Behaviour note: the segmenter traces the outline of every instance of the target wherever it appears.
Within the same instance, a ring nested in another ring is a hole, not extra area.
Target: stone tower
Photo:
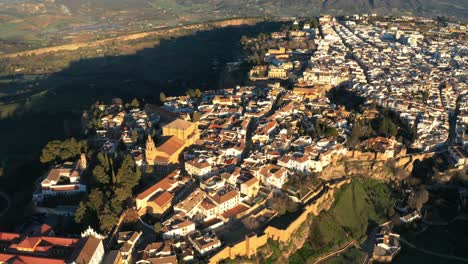
[[[154,142],[151,136],[149,135],[146,142],[146,148],[145,153],[146,161],[148,165],[154,165],[154,161],[156,157],[156,147]]]

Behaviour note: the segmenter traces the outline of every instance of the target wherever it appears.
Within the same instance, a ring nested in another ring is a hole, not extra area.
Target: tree
[[[137,130],[135,129],[133,129],[131,133],[131,138],[133,143],[137,143],[138,139],[139,139],[139,135]]]
[[[426,189],[426,188],[422,186],[418,188],[418,189],[410,198],[408,202],[409,207],[417,210],[420,211],[424,205],[429,199],[429,193]]]
[[[131,108],[139,108],[140,106],[140,101],[139,103],[138,99],[134,98],[131,102],[130,104]]]
[[[157,222],[154,224],[154,228],[155,232],[159,233],[161,230],[163,226],[161,222]]]
[[[397,127],[388,117],[384,117],[384,118],[380,120],[378,128],[379,133],[380,133],[386,136],[387,137],[395,136],[397,133]]]
[[[198,111],[194,111],[192,114],[192,122],[197,122],[199,121],[201,116],[199,112]]]
[[[89,207],[97,212],[101,211],[104,206],[105,199],[104,195],[102,191],[98,189],[92,189],[88,196],[88,203]]]
[[[116,188],[122,188],[125,193],[129,196],[126,197],[132,196],[132,190],[139,182],[141,176],[140,171],[136,167],[133,158],[128,154],[124,159],[117,173],[116,178]]]
[[[279,214],[277,215],[283,215],[287,213],[296,212],[298,208],[298,204],[291,200],[291,199],[288,195],[282,194],[275,194],[268,202],[268,206],[274,210]]]
[[[197,88],[196,90],[195,88],[194,95],[196,98],[200,98],[203,94],[200,89]]]
[[[123,223],[135,223],[137,222],[139,218],[137,210],[132,208],[132,209],[127,210],[125,213],[125,218],[123,219]]]
[[[97,157],[98,159],[98,163],[95,167],[92,172],[93,178],[96,182],[102,185],[106,185],[110,183],[110,169],[111,171],[110,161],[106,154],[99,153]]]
[[[190,89],[186,91],[185,94],[191,98],[194,98],[195,97],[195,93],[194,90]]]
[[[164,92],[160,92],[160,100],[163,104],[165,102],[167,98]]]
[[[351,133],[349,141],[349,145],[354,148],[355,147],[360,143],[360,139],[362,132],[362,127],[357,123],[356,122],[351,131]]]
[[[335,127],[333,127],[327,126],[324,133],[326,137],[332,137],[334,138],[338,136],[338,132]]]
[[[106,207],[104,211],[99,216],[100,229],[106,232],[112,229],[112,228],[118,221],[118,216],[110,211],[111,210]]]
[[[78,223],[84,223],[88,213],[88,208],[86,203],[82,201],[79,205],[75,213],[75,221]]]
[[[258,228],[260,224],[256,218],[252,217],[247,217],[249,218],[245,218],[242,222],[245,227],[249,230],[254,230]]]
[[[247,36],[246,35],[242,35],[241,40],[240,38],[240,43],[244,45],[247,44],[248,40],[249,40]]]
[[[43,148],[42,153],[39,160],[43,163],[48,163],[52,162],[56,163],[71,159],[71,158],[75,158],[79,155],[86,150],[86,141],[79,141],[74,138],[71,138],[64,141],[55,140],[50,142]]]

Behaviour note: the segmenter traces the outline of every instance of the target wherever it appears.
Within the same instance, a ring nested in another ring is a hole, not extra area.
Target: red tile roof
[[[30,250],[34,250],[41,241],[41,238],[39,237],[26,237],[26,238],[21,241],[21,242],[17,244],[12,246],[12,247],[16,248],[20,250],[23,249]]]
[[[0,241],[10,241],[18,238],[21,236],[18,234],[14,233],[0,232]]]
[[[51,226],[47,224],[43,224],[42,226],[41,224],[40,230],[40,234],[43,235],[48,234],[52,229],[52,227]]]
[[[158,206],[163,207],[168,203],[170,203],[174,197],[172,194],[166,191],[165,191],[159,195],[153,200]]]
[[[170,174],[160,181],[150,187],[144,191],[142,193],[138,194],[137,199],[143,200],[148,199],[156,192],[159,190],[165,190],[163,191],[170,189],[177,181],[174,179],[172,174]]]
[[[171,137],[156,147],[157,151],[163,152],[169,155],[170,156],[172,155],[184,146],[184,142],[175,136],[171,136]]]

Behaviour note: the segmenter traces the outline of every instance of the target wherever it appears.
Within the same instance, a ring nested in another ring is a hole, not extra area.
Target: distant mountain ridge
[[[57,12],[62,15],[70,10],[71,15],[86,15],[91,14],[96,10],[128,11],[134,9],[164,9],[169,12],[186,13],[205,11],[208,18],[214,12],[224,14],[247,15],[304,16],[325,13],[342,15],[347,14],[370,12],[375,12],[379,14],[439,16],[450,16],[460,18],[464,20],[468,20],[468,0],[234,0],[110,0],[0,0],[0,7],[11,9],[16,5],[30,7],[33,3],[45,5],[38,11],[47,13],[49,8],[51,12]],[[18,11],[29,12],[17,7]]]

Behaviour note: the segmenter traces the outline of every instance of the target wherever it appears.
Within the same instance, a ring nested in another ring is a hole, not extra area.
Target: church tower
[[[156,147],[154,142],[151,136],[149,135],[147,140],[146,143],[146,148],[145,153],[146,161],[148,165],[154,165],[154,161],[156,157]]]

